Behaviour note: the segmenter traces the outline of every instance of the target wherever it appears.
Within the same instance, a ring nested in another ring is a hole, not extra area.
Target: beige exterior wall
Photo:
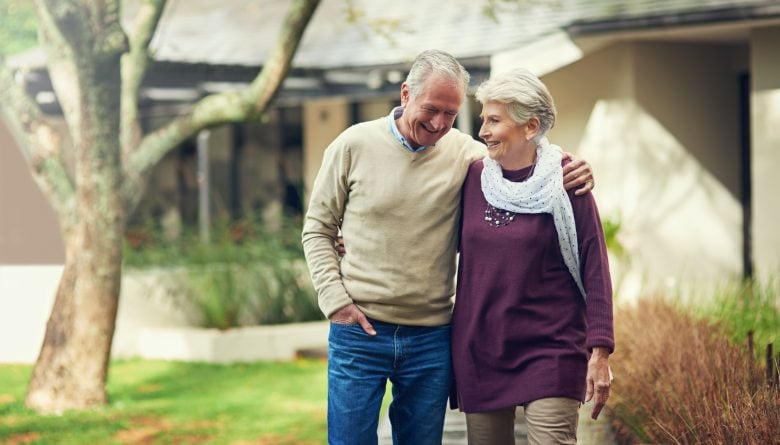
[[[61,264],[64,260],[64,249],[54,212],[33,179],[26,163],[9,129],[0,117],[0,265],[9,264]]]
[[[349,103],[345,98],[330,98],[309,101],[304,104],[303,118],[304,140],[303,161],[304,167],[304,203],[308,205],[310,191],[314,180],[322,162],[323,153],[326,147],[350,124]]]
[[[673,43],[633,44],[636,51],[634,70],[636,82],[636,97],[640,106],[659,121],[701,167],[714,177],[738,200],[740,195],[740,166],[738,80],[739,72],[748,69],[734,64],[737,58],[734,53],[746,52],[746,48],[718,45],[687,44],[677,42]]]
[[[603,100],[614,101],[629,100],[633,95],[633,87],[634,79],[630,76],[632,59],[629,46],[623,45],[616,45],[604,50],[594,53],[571,65],[547,75],[542,78],[552,94],[558,111],[558,117],[554,127],[549,134],[550,140],[568,150],[578,154],[581,141],[585,135],[590,117],[596,104]]]
[[[755,271],[760,278],[777,277],[780,271],[780,202],[776,192],[780,189],[780,111],[780,26],[753,30],[751,38],[751,66],[752,80],[751,113],[753,117],[751,128],[752,152],[752,212],[753,223],[752,232]]]
[[[375,99],[361,103],[358,109],[359,113],[358,117],[358,121],[366,121],[376,119],[380,117],[388,115],[391,109],[395,106],[400,105],[399,99],[397,97],[392,99]]]
[[[741,273],[741,209],[739,201],[739,154],[737,126],[737,75],[732,47],[651,43],[615,44],[543,78],[556,100],[560,119],[550,136],[551,140],[587,159],[593,166],[598,184],[595,193],[603,218],[619,219],[622,225],[619,238],[628,252],[624,260],[613,260],[614,281],[619,294],[631,297],[650,292],[707,291],[719,280],[738,279]]]

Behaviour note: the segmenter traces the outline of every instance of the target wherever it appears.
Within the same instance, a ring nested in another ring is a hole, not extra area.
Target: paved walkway
[[[602,413],[597,421],[590,420],[590,414],[593,405],[589,403],[581,406],[578,430],[578,445],[616,445],[614,435],[605,415]],[[458,411],[448,409],[445,419],[444,431],[442,445],[467,445],[465,415]],[[517,412],[515,429],[516,445],[527,445],[527,435],[522,408],[518,408]],[[386,415],[381,421],[379,431],[379,445],[392,445],[391,430],[389,419]]]

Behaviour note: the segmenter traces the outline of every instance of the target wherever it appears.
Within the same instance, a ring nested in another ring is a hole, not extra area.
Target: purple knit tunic
[[[452,350],[458,406],[465,412],[480,412],[515,406],[541,398],[564,397],[583,400],[585,396],[587,364],[590,348],[597,346],[614,350],[612,314],[612,292],[605,241],[596,204],[591,193],[578,197],[569,192],[576,224],[582,280],[587,294],[586,304],[563,260],[551,214],[519,214],[506,226],[492,227],[484,220],[487,203],[481,190],[481,173],[484,165],[480,159],[470,166],[463,188],[462,226],[456,299],[452,322]],[[531,167],[516,171],[504,171],[504,176],[511,181],[524,181]]]

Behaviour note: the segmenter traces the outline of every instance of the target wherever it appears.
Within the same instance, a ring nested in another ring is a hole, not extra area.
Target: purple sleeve
[[[586,345],[590,351],[594,347],[605,347],[612,353],[615,347],[613,326],[612,287],[605,239],[598,210],[593,196],[590,192],[582,196],[575,196],[572,190],[569,194],[575,219],[580,259],[580,271],[583,283],[587,296],[587,304],[586,308],[588,328]]]

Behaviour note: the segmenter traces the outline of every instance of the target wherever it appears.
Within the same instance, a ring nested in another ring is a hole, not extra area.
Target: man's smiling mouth
[[[421,123],[421,127],[427,132],[433,134],[435,134],[439,132],[439,130],[433,130],[429,129],[426,125],[422,124]]]

